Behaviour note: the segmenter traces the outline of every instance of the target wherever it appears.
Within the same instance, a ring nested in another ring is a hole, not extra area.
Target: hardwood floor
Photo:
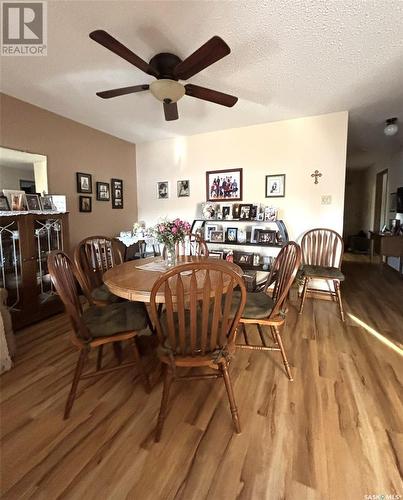
[[[346,317],[345,325],[340,320],[336,303],[307,299],[303,315],[299,317],[296,303],[290,305],[284,340],[294,375],[294,383],[287,380],[279,353],[238,351],[231,370],[243,434],[235,435],[222,381],[177,382],[173,387],[170,407],[161,442],[155,445],[153,436],[161,395],[161,383],[157,383],[150,395],[146,395],[140,381],[129,371],[115,372],[100,378],[82,382],[70,419],[63,422],[63,408],[72,377],[76,354],[68,339],[69,324],[63,314],[21,331],[18,337],[19,352],[15,368],[1,377],[2,491],[3,499],[150,499],[254,499],[325,500],[365,499],[364,495],[403,495],[402,479],[403,459],[402,382],[403,304],[403,281],[394,271],[360,261],[344,263],[346,281],[342,286]],[[148,356],[148,366],[157,380],[154,358]]]

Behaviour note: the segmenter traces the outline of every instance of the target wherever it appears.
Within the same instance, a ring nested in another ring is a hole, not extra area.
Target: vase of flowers
[[[186,236],[190,234],[191,227],[189,223],[178,218],[171,221],[166,219],[155,226],[154,231],[154,235],[158,242],[164,244],[165,248],[165,261],[167,267],[173,267],[176,263],[176,247],[177,243],[183,242]]]

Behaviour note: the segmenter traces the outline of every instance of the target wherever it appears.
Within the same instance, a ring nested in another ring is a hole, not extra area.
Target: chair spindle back
[[[343,238],[335,231],[330,229],[318,228],[317,229],[313,229],[304,234],[301,242],[302,254],[302,260],[303,264],[309,265],[340,268],[343,252]]]
[[[49,272],[54,286],[58,294],[64,305],[66,312],[70,318],[76,335],[82,339],[88,340],[91,336],[87,328],[81,319],[83,311],[78,292],[77,285],[81,283],[80,276],[77,271],[74,264],[65,252],[59,250],[50,253],[47,260]]]
[[[102,236],[91,236],[81,241],[78,245],[75,251],[75,263],[77,267],[82,273],[82,277],[85,281],[90,291],[102,285],[103,281],[103,274],[109,269],[123,262],[123,257],[121,252],[113,238]]]
[[[186,356],[203,356],[218,350],[225,349],[228,343],[233,341],[238,323],[244,308],[246,300],[246,290],[242,278],[226,264],[208,261],[179,265],[162,275],[153,287],[150,300],[151,312],[161,345],[169,349],[173,355]],[[162,317],[158,315],[156,299],[158,295],[164,295],[165,309]],[[238,285],[242,293],[235,299],[233,291]],[[237,301],[235,314],[231,313],[233,299]]]
[[[283,311],[288,297],[288,293],[294,281],[301,263],[301,249],[297,243],[291,241],[282,248],[273,265],[268,279],[266,283],[265,291],[267,290],[268,286],[274,282],[273,296],[274,306],[270,316],[275,317]]]

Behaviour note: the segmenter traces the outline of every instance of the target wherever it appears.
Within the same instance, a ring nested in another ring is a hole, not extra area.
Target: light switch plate
[[[321,204],[324,205],[330,205],[332,202],[332,196],[330,195],[322,195],[321,198]]]

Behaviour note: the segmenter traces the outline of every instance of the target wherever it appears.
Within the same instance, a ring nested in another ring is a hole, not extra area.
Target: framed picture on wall
[[[169,197],[169,185],[168,181],[160,181],[162,182],[157,182],[157,198],[160,199],[168,199]]]
[[[190,195],[190,181],[188,180],[178,180],[177,183],[177,196],[180,197],[189,197]]]
[[[231,169],[211,171],[206,171],[206,201],[212,201],[226,200],[229,201],[238,201],[242,200],[242,168],[238,168],[236,169]]]
[[[92,212],[92,197],[90,196],[79,196],[79,211],[87,213]]]
[[[278,174],[276,175],[266,175],[266,191],[265,198],[272,197],[285,197],[285,174]]]
[[[111,184],[112,204],[112,208],[115,209],[123,209],[123,180],[119,179],[111,179]]]
[[[109,183],[103,182],[96,182],[96,199],[99,201],[109,201],[110,199],[110,188]]]
[[[78,172],[76,173],[77,187],[77,192],[80,193],[87,193],[91,194],[92,192],[92,176],[93,175],[84,173]]]

